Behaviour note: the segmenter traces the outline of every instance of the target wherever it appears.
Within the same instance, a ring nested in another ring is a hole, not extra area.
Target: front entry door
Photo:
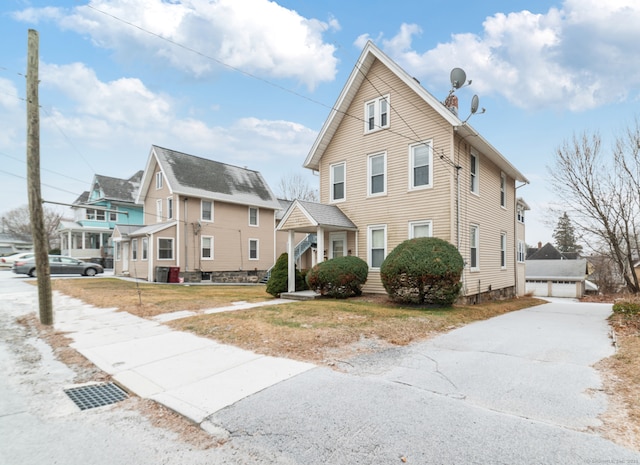
[[[122,271],[124,272],[128,272],[129,264],[129,243],[127,242],[123,242],[122,245]]]
[[[329,259],[343,256],[347,255],[346,234],[345,232],[341,232],[337,233],[330,233],[329,238],[330,245],[329,250]]]

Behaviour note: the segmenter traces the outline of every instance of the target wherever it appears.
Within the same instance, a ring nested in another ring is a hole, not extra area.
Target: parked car
[[[15,261],[20,260],[26,260],[34,256],[34,252],[22,252],[3,257],[0,257],[0,266],[7,267],[11,267]]]
[[[80,274],[86,276],[95,276],[96,274],[103,273],[104,269],[101,265],[94,263],[81,261],[71,257],[58,255],[49,255],[50,274]],[[17,274],[26,274],[32,277],[36,277],[36,267],[35,258],[31,258],[27,260],[15,261],[11,270]]]

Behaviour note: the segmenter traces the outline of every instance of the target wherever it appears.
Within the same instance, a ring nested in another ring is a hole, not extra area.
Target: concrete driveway
[[[613,353],[606,317],[610,314],[611,305],[557,301],[466,326],[424,343],[364,357],[342,364],[342,372],[321,368],[312,370],[241,401],[209,417],[208,421],[229,431],[233,446],[252,451],[257,463],[326,464],[370,464],[393,463],[435,464],[553,464],[640,463],[640,455],[603,439],[592,429],[601,424],[597,416],[607,409],[599,375],[591,365]]]

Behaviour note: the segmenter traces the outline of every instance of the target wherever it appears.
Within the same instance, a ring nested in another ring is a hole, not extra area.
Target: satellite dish
[[[477,94],[472,97],[471,108],[471,113],[474,114],[476,113],[479,107],[479,98]]]
[[[451,84],[453,88],[458,89],[464,85],[466,81],[466,75],[465,71],[460,68],[454,68],[451,72],[450,76]]]

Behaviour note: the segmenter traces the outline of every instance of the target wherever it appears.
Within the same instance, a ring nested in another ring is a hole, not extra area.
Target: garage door
[[[535,296],[542,297],[549,297],[548,288],[548,281],[526,281],[526,292],[531,293]]]
[[[576,294],[576,287],[577,287],[575,282],[558,282],[554,281],[552,284],[552,297],[569,297],[573,298],[577,297]]]

